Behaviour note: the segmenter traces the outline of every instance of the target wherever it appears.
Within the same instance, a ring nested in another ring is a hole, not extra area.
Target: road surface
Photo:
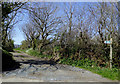
[[[20,68],[10,71],[6,71],[2,73],[2,81],[5,82],[22,82],[20,81],[25,82],[116,82],[118,81],[113,81],[109,79],[101,77],[100,75],[96,74],[86,70],[75,67],[69,66],[70,65],[57,64],[53,62],[48,61],[50,60],[35,57],[31,56],[28,55],[24,53],[19,53],[16,52],[12,53],[14,55],[14,59],[21,64]]]

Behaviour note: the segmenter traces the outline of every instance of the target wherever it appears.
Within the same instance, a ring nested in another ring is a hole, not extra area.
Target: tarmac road
[[[11,54],[15,55],[14,56],[14,59],[21,64],[20,68],[18,69],[17,69],[10,71],[6,71],[2,73],[2,82],[100,82],[99,84],[103,84],[102,82],[116,82],[117,84],[117,81],[109,80],[111,79],[103,78],[103,77],[99,75],[86,70],[75,67],[74,67],[67,65],[52,63],[48,60],[35,57],[31,56],[28,55],[24,53],[19,53],[15,52]]]

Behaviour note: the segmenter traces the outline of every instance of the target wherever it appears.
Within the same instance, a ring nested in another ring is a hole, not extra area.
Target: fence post
[[[110,46],[110,70],[112,67],[112,38],[109,40],[111,41]]]

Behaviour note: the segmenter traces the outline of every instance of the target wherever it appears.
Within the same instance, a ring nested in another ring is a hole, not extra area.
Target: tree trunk
[[[32,41],[32,47],[34,51],[36,47],[35,41]]]

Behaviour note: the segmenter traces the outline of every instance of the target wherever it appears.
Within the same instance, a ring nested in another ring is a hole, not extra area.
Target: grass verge
[[[119,76],[118,71],[119,73],[119,69],[115,68],[109,69],[111,68],[107,68],[93,67],[88,66],[86,67],[82,66],[78,66],[76,67],[83,68],[97,74],[101,75],[103,77],[108,78],[112,80],[120,80],[120,78],[117,76]]]
[[[48,55],[44,55],[36,50],[32,50],[31,48],[29,49],[25,49],[21,50],[20,48],[17,48],[13,50],[20,52],[21,51],[27,53],[29,55],[38,57],[42,58],[46,58],[45,57],[50,59],[52,56]]]
[[[19,54],[21,50],[21,52],[26,52],[27,49],[25,49],[15,48],[14,51],[17,51]]]
[[[62,64],[65,64],[75,66],[83,69],[88,70],[94,73],[101,75],[103,77],[108,78],[112,80],[120,80],[120,78],[119,74],[120,76],[119,72],[120,74],[119,69],[115,68],[109,69],[111,68],[103,68],[105,67],[101,68],[96,66],[92,67],[88,65],[88,62],[84,62],[83,60],[81,61],[82,60],[77,61],[73,61],[69,59],[64,59],[66,58],[60,60],[61,65]],[[82,62],[82,63],[81,64],[81,62]]]
[[[39,58],[46,58],[44,57],[48,58],[51,58],[53,56],[48,55],[44,55],[41,53],[35,50],[30,50],[26,53],[33,56],[41,57]]]

